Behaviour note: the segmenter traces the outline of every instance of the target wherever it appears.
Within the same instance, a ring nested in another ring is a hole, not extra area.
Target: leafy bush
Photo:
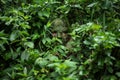
[[[120,1],[118,0],[76,0],[78,1],[72,0],[15,0],[17,1],[9,0],[1,0],[0,3],[1,8],[0,9],[0,63],[1,61],[0,68],[0,79],[3,80],[17,80],[15,79],[22,80],[118,80],[120,77],[119,67],[120,65],[119,55],[120,51],[120,20]]]

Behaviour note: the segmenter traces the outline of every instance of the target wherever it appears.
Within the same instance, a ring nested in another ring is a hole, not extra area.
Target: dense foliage
[[[0,58],[0,80],[116,80],[120,79],[120,0],[0,0]]]

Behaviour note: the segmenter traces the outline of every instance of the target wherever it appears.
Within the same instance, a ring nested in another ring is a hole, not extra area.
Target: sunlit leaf
[[[24,45],[30,48],[34,48],[34,43],[32,42],[25,42]]]

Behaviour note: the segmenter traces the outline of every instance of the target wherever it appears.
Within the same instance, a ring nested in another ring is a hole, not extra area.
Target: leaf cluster
[[[120,0],[0,0],[0,58],[0,80],[58,80],[118,80],[120,77],[120,54],[119,56],[120,50]]]

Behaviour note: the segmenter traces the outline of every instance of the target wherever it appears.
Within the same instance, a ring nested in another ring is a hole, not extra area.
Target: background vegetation
[[[0,80],[116,80],[120,79],[120,0],[0,0],[0,58]]]

